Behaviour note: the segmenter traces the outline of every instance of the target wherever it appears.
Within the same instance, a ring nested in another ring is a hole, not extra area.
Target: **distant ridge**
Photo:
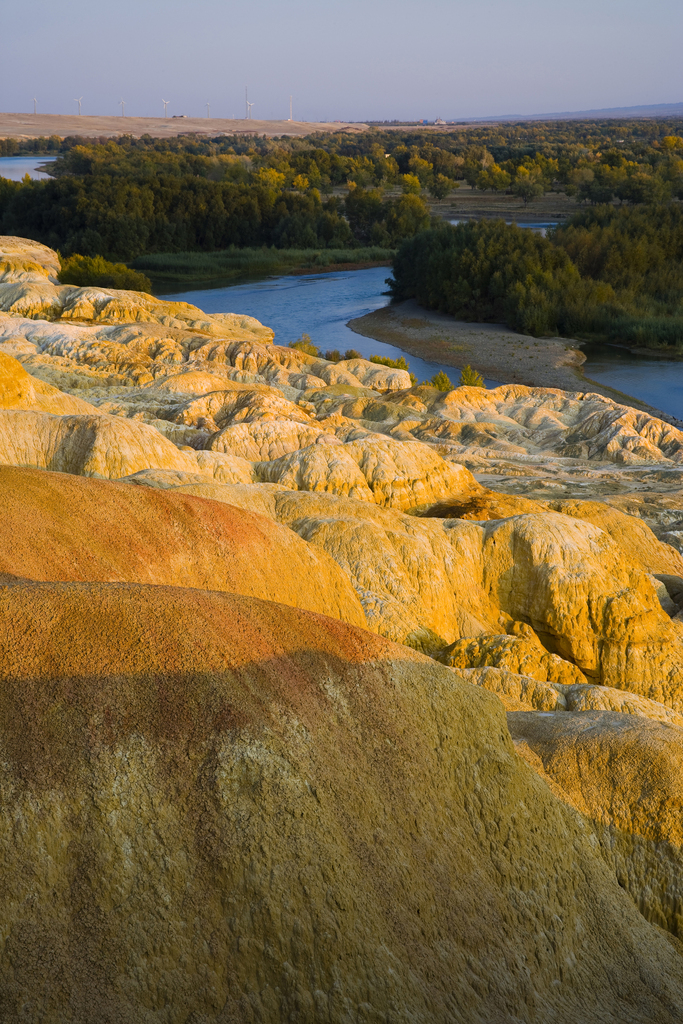
[[[678,103],[646,105],[623,107],[605,108],[568,112],[560,112],[522,115],[514,114],[458,119],[467,122],[553,120],[612,118],[650,117],[683,116],[683,102]]]

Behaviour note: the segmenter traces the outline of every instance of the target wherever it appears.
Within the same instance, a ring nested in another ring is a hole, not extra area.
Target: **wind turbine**
[[[78,103],[78,111],[79,117],[81,114],[81,102],[83,97],[79,97],[81,98],[75,98],[74,101]]]
[[[171,101],[164,100],[162,97],[162,102],[164,106],[164,117],[167,118],[167,109],[168,103]]]
[[[33,100],[34,106],[34,112],[33,110],[34,115],[37,114],[37,100],[34,96]]]
[[[119,103],[122,107],[122,117],[125,117],[125,102],[122,98]]]
[[[206,104],[207,110],[207,118],[210,118],[210,105],[208,100]]]
[[[248,119],[252,118],[251,110],[254,104],[255,103],[251,102],[247,101],[248,114],[247,115]]]
[[[245,100],[246,110],[245,119],[249,119],[250,107],[248,97],[248,88],[249,87],[245,86]]]

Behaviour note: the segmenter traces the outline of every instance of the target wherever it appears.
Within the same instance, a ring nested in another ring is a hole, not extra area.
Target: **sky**
[[[680,41],[683,36],[682,0],[310,0],[120,0],[113,3],[91,0],[5,0],[0,37],[0,111],[32,112],[34,96],[43,113],[77,113],[76,97],[82,96],[82,114],[120,115],[122,98],[128,116],[163,116],[162,98],[168,100],[168,115],[206,116],[209,101],[211,117],[244,117],[247,85],[254,119],[288,118],[291,94],[295,121],[447,119],[566,111],[683,101],[683,78]]]

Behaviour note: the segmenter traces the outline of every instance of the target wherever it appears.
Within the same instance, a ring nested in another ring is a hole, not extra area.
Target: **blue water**
[[[163,296],[170,300],[189,302],[210,313],[223,312],[247,313],[274,329],[276,343],[286,345],[306,332],[321,350],[337,349],[342,353],[351,347],[367,358],[376,354],[396,359],[403,356],[420,383],[441,370],[456,384],[460,373],[455,367],[426,361],[404,352],[397,347],[356,334],[346,326],[347,322],[386,305],[389,301],[386,283],[391,271],[387,266],[369,269],[297,276],[271,277],[260,281],[207,289],[199,289]],[[683,419],[683,362],[643,358],[613,346],[587,345],[582,347],[588,358],[582,369],[587,377],[641,400],[678,418]],[[499,382],[486,379],[486,387],[495,387]]]
[[[54,161],[57,157],[35,156],[27,157],[15,156],[13,157],[0,157],[0,177],[20,182],[27,173],[33,180],[47,179],[49,175],[37,169],[40,165]]]
[[[557,225],[558,221],[529,221],[505,219],[505,223],[509,225],[513,223],[520,227],[529,229],[545,237],[548,229]],[[453,225],[464,223],[474,222],[485,219],[496,219],[493,217],[480,218],[470,217],[450,219],[449,223]]]
[[[285,345],[306,333],[323,353],[331,348],[343,352],[353,348],[366,358],[376,354],[394,359],[403,356],[420,383],[443,370],[456,385],[460,371],[452,366],[429,362],[404,352],[397,347],[356,334],[345,325],[349,320],[362,316],[388,304],[386,279],[390,276],[391,267],[378,268],[309,275],[273,277],[258,281],[217,288],[188,291],[159,297],[175,301],[187,301],[209,313],[236,312],[256,317],[259,321],[274,329],[276,344]],[[486,380],[487,387],[497,387],[499,382]]]
[[[648,403],[658,409],[683,420],[683,362],[642,357],[616,346],[597,344],[585,344],[580,346],[588,358],[582,368],[585,376]]]

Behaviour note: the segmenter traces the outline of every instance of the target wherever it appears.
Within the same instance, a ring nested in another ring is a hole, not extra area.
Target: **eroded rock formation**
[[[683,1020],[683,862],[681,850],[683,695],[683,435],[668,424],[599,396],[511,386],[494,389],[411,387],[407,374],[360,359],[332,363],[275,344],[272,330],[238,313],[217,314],[135,293],[59,285],[57,255],[34,242],[4,238],[0,242],[0,744],[2,748],[0,1001],[5,1019],[89,1022],[349,1022],[673,1022]]]

